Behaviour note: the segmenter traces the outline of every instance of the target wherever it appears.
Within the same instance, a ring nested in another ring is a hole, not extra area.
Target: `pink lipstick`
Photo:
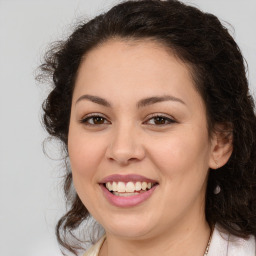
[[[106,199],[113,205],[119,207],[130,207],[138,205],[150,198],[159,184],[156,180],[153,180],[140,175],[131,174],[127,175],[123,175],[115,174],[117,175],[112,175],[105,178],[99,183]]]

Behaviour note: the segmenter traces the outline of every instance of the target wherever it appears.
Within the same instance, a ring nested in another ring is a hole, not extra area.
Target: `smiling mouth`
[[[140,194],[152,189],[155,186],[159,184],[157,183],[155,183],[143,181],[144,182],[136,181],[137,182],[131,181],[126,182],[118,181],[115,181],[111,182],[107,182],[103,184],[106,189],[111,193],[114,195],[122,197],[126,197],[133,196]]]

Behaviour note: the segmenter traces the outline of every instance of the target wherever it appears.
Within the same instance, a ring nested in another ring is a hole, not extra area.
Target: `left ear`
[[[209,161],[209,167],[212,169],[217,169],[225,165],[228,161],[232,153],[233,149],[233,133],[232,124],[228,123],[219,123],[214,126],[214,127],[211,138],[211,155]]]

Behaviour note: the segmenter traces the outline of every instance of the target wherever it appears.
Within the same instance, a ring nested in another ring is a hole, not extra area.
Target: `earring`
[[[216,195],[220,193],[221,189],[219,185],[217,185],[214,190],[214,194]]]

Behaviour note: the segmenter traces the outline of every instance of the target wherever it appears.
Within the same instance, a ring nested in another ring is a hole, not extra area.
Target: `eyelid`
[[[79,120],[80,123],[85,124],[89,126],[95,126],[104,125],[107,123],[101,124],[91,124],[85,122],[91,118],[96,117],[100,117],[106,119],[109,124],[112,123],[108,120],[109,118],[104,115],[100,113],[94,112],[96,113],[91,113],[84,116]]]
[[[151,115],[147,116],[146,121],[143,122],[143,124],[144,124],[150,120],[154,118],[159,117],[164,118],[170,122],[168,124],[156,125],[153,126],[162,126],[169,125],[173,123],[177,123],[177,121],[171,116],[166,114],[160,113],[152,113],[154,114],[149,114]],[[151,125],[153,124],[148,124]]]

